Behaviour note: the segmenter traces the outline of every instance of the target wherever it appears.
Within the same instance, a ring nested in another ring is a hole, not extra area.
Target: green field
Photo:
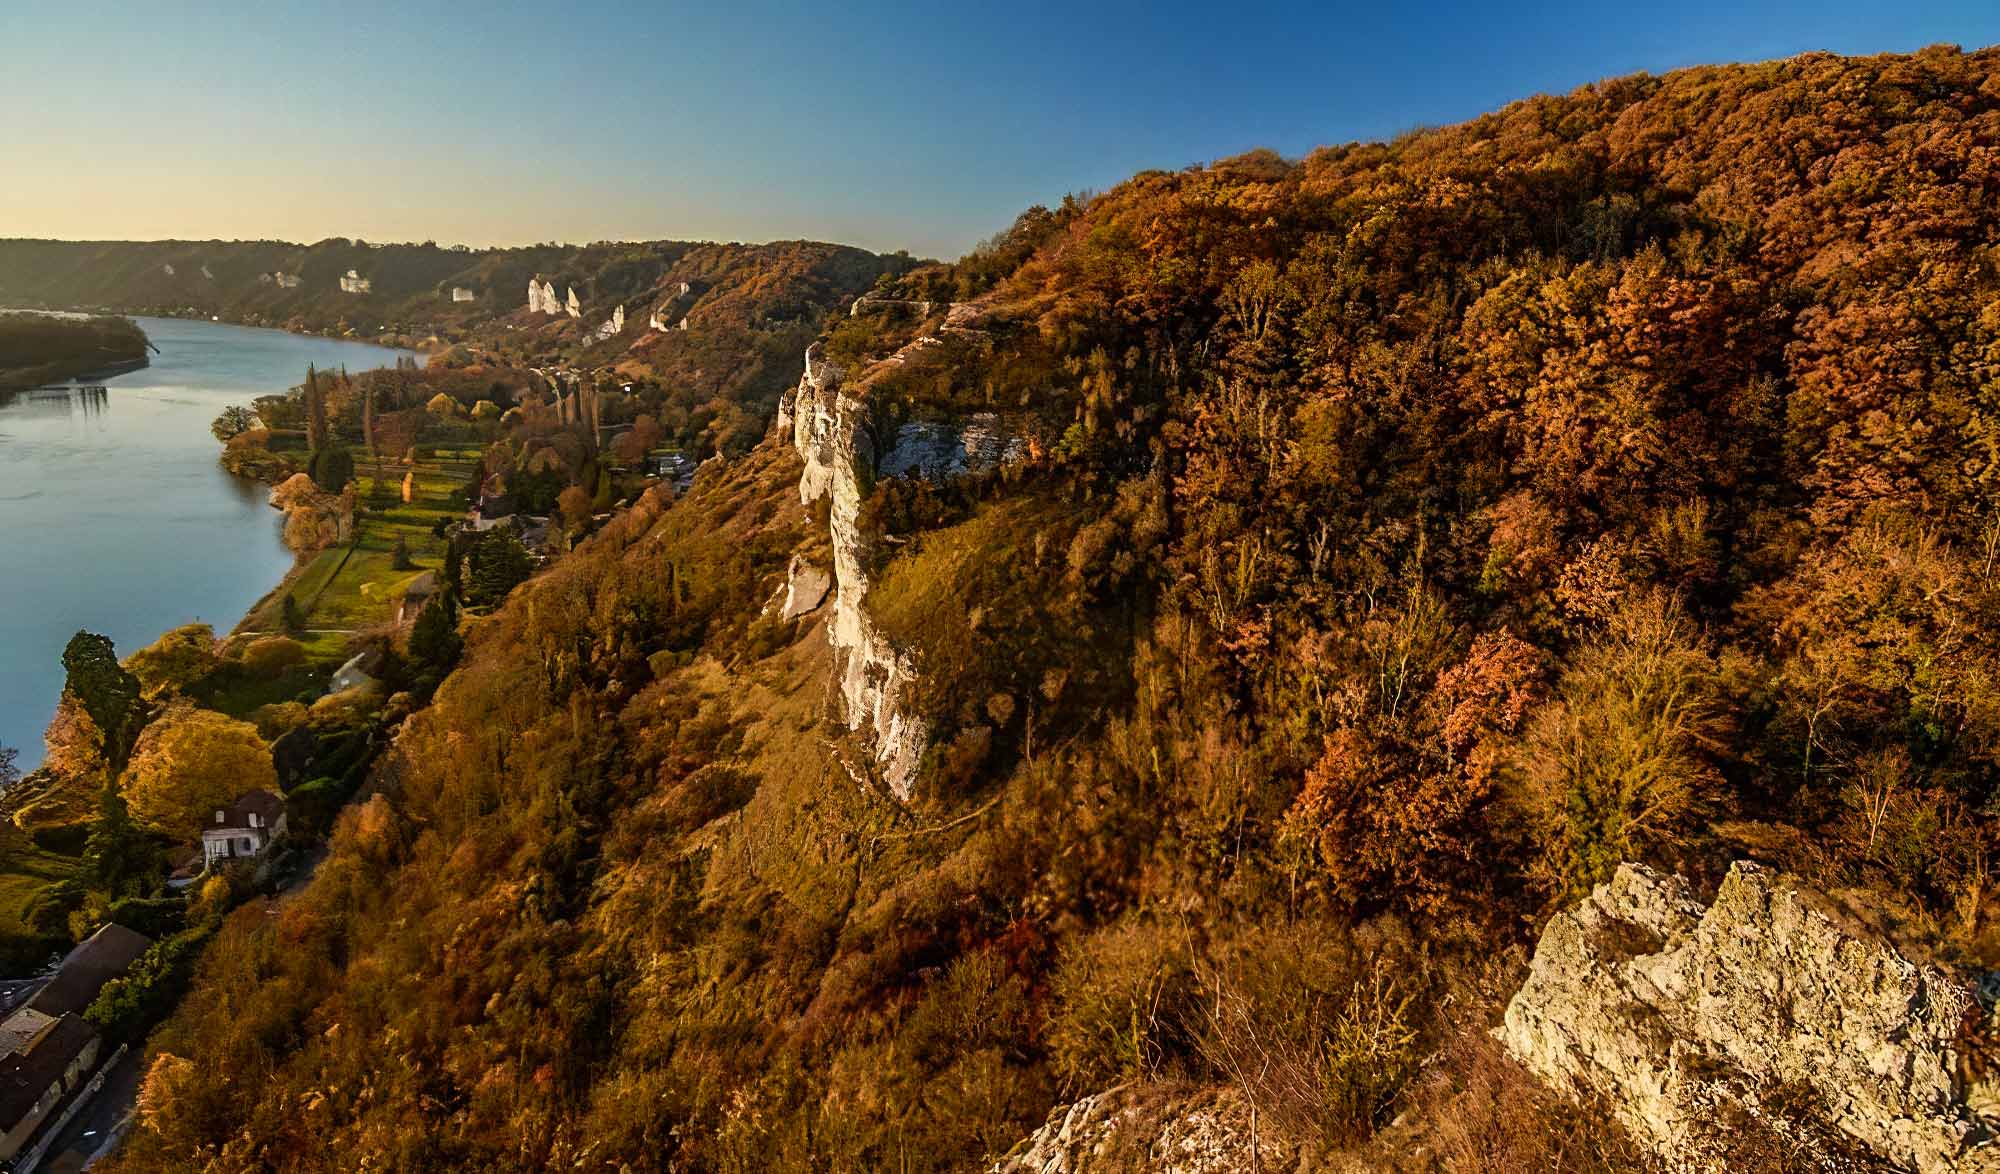
[[[26,943],[33,936],[21,918],[25,905],[45,888],[69,878],[79,866],[76,859],[48,852],[37,845],[31,836],[8,821],[0,820],[0,957]]]
[[[438,520],[458,521],[466,510],[463,492],[482,451],[476,446],[438,447],[434,457],[408,465],[395,461],[383,461],[379,483],[372,464],[363,457],[357,463],[359,511],[356,544],[321,551],[289,577],[286,584],[256,607],[240,630],[271,633],[281,629],[282,599],[289,592],[306,612],[307,634],[302,637],[311,661],[322,664],[342,658],[348,634],[392,622],[405,585],[419,574],[442,568],[445,542],[432,534]],[[395,570],[393,552],[400,536],[416,569]],[[415,473],[413,501],[401,501],[402,479],[407,473]]]

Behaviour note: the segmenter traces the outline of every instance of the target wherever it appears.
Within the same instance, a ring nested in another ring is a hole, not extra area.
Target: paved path
[[[101,1090],[67,1125],[52,1144],[39,1170],[45,1174],[68,1174],[85,1169],[103,1152],[108,1152],[129,1125],[136,1101],[141,1073],[142,1049],[129,1049],[107,1076]]]

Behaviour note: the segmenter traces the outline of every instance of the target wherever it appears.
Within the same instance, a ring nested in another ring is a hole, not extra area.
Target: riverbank
[[[144,331],[124,317],[79,317],[22,312],[0,314],[0,394],[12,394],[70,381],[100,381],[147,367],[150,342]]]
[[[245,613],[231,635],[265,634],[283,631],[284,598],[292,596],[306,622],[299,637],[313,659],[324,661],[341,657],[347,636],[392,623],[409,583],[426,573],[442,571],[446,544],[443,527],[464,517],[467,506],[466,488],[484,453],[479,444],[430,448],[428,455],[374,465],[364,460],[356,471],[357,516],[352,541],[301,556],[284,578]],[[398,568],[396,552],[400,544],[410,565]]]

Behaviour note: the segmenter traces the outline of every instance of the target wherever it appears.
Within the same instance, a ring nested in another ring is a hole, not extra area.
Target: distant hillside
[[[0,239],[0,306],[194,317],[422,347],[461,345],[479,359],[535,365],[615,366],[628,377],[658,379],[690,405],[721,399],[766,416],[783,387],[798,376],[798,356],[828,316],[883,278],[909,272],[915,261],[833,244],[797,241],[752,245],[662,241],[480,250],[404,244],[377,245],[337,238],[306,246],[279,242],[76,242]],[[537,279],[556,291],[556,314],[529,310],[529,283]],[[622,309],[622,329],[608,330]],[[568,315],[572,292],[579,314]]]
[[[0,314],[0,393],[36,387],[45,383],[100,372],[126,369],[145,364],[149,340],[135,324],[122,318],[79,318],[33,314]]]

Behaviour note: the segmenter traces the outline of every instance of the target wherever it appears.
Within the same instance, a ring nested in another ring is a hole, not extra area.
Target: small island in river
[[[101,378],[147,366],[149,341],[143,330],[125,317],[77,317],[35,313],[0,313],[0,394],[31,389],[55,382],[86,377]]]

